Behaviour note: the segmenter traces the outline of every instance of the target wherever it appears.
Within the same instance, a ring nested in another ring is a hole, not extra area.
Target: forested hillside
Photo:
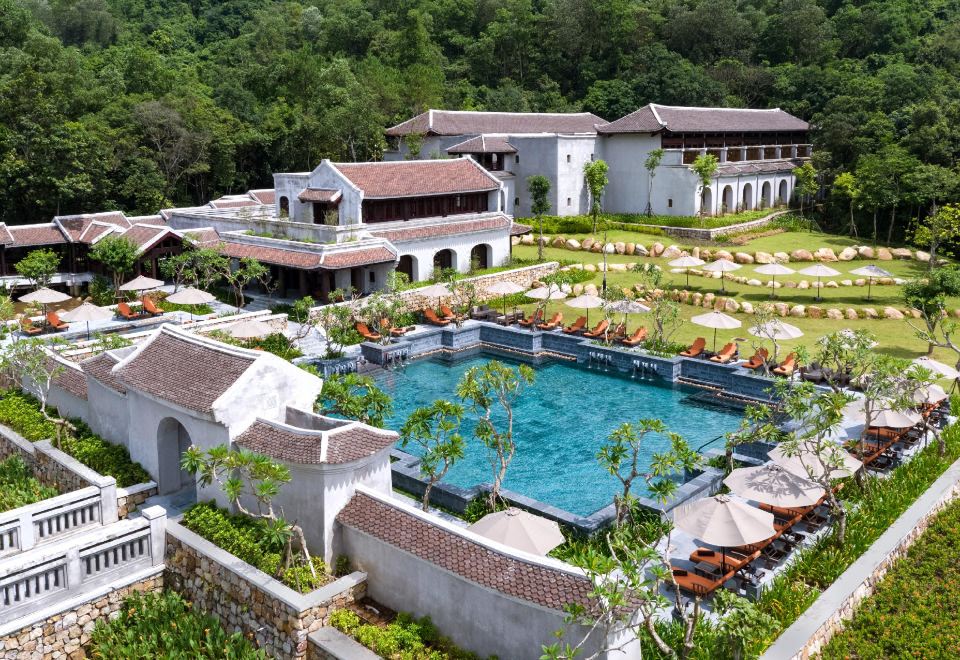
[[[321,158],[376,159],[383,149],[382,128],[429,107],[522,111],[588,110],[612,120],[646,103],[781,107],[817,124],[818,167],[831,191],[834,175],[845,169],[858,173],[855,205],[866,229],[878,210],[882,232],[896,216],[895,235],[918,210],[955,195],[954,167],[960,148],[960,3],[947,0],[445,0],[0,0],[0,219],[13,223],[47,220],[54,214],[115,208],[150,213],[164,206],[205,201],[216,195],[271,184],[271,171],[311,169]],[[837,192],[834,214],[845,214],[848,200]]]

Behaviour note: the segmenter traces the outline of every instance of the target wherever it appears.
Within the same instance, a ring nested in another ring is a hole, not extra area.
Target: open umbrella
[[[766,323],[749,328],[748,332],[753,335],[764,339],[768,339],[773,343],[774,349],[774,354],[773,358],[776,362],[778,350],[778,341],[795,339],[803,336],[803,332],[798,328],[778,319],[774,319]]]
[[[722,312],[717,311],[713,311],[708,313],[691,318],[691,322],[704,327],[711,328],[714,330],[713,337],[713,350],[716,351],[716,338],[718,329],[723,329],[727,330],[741,327],[742,322]]]
[[[801,274],[817,278],[817,292],[815,300],[820,302],[823,298],[820,296],[821,288],[821,277],[834,277],[840,275],[840,272],[823,264],[816,264],[797,271]]]
[[[231,336],[238,339],[253,339],[262,338],[267,336],[274,332],[273,328],[268,324],[258,319],[248,319],[234,324],[228,327],[225,331]]]
[[[18,300],[22,302],[33,303],[43,305],[60,303],[71,299],[72,296],[46,287],[42,287],[32,292],[20,297]]]
[[[939,384],[929,384],[918,389],[913,396],[913,401],[922,404],[929,404],[938,403],[948,396],[947,392]]]
[[[637,301],[628,299],[623,299],[607,303],[603,306],[607,310],[616,313],[624,314],[623,323],[626,323],[628,314],[637,314],[649,312],[650,308]]]
[[[960,373],[954,368],[927,356],[923,356],[913,360],[913,363],[930,371],[940,375],[945,378],[950,379],[955,379],[960,378]]]
[[[873,264],[871,264],[851,271],[852,274],[868,278],[868,295],[866,299],[867,301],[871,301],[872,279],[877,278],[892,277],[891,273]]]
[[[524,292],[525,288],[513,282],[505,280],[501,280],[487,287],[486,288],[487,293],[503,296],[504,317],[507,313],[506,296]]]
[[[717,259],[717,260],[708,264],[703,267],[703,270],[710,272],[721,272],[721,292],[725,294],[725,278],[724,273],[731,272],[739,269],[743,266],[727,259]]]
[[[797,475],[775,463],[767,463],[763,465],[734,469],[724,480],[724,484],[734,493],[743,498],[781,507],[805,507],[818,503],[824,494],[824,489],[804,476]]]
[[[879,402],[875,404],[870,422],[872,426],[892,428],[908,428],[920,422],[922,418],[918,413],[910,410],[898,410],[888,402]],[[865,399],[861,398],[853,401],[843,408],[843,413],[847,419],[866,422]]]
[[[546,308],[546,301],[553,300],[560,300],[566,298],[567,294],[559,288],[559,286],[551,283],[546,286],[531,289],[524,294],[528,298],[544,301],[544,316]],[[535,329],[535,326],[531,325],[531,330]]]
[[[157,288],[164,285],[163,281],[141,275],[118,287],[122,291],[134,291],[139,292]]]
[[[592,294],[583,294],[581,295],[566,301],[565,305],[578,309],[587,309],[587,320],[589,324],[589,309],[601,307],[604,303],[603,299],[596,295]]]
[[[775,262],[757,267],[754,271],[757,273],[771,276],[771,298],[775,297],[775,277],[778,275],[788,275],[796,272],[795,270]]]
[[[557,523],[516,508],[512,507],[502,511],[488,514],[475,523],[469,526],[468,530],[492,540],[525,552],[542,556],[566,541]]]
[[[725,549],[758,542],[772,537],[775,533],[773,514],[752,506],[741,500],[725,495],[717,495],[704,498],[678,508],[674,516],[674,526],[707,543],[721,547],[723,551],[723,563],[725,563]]]
[[[172,303],[193,306],[205,304],[212,302],[217,299],[212,294],[192,287],[187,287],[167,297],[166,300]],[[190,314],[192,322],[192,308]]]
[[[813,478],[820,478],[824,470],[815,452],[810,449],[803,449],[797,454],[793,456],[788,456],[779,445],[769,452],[770,459],[787,470],[799,476]],[[835,479],[853,476],[862,466],[862,462],[838,446],[836,454],[841,458],[842,465],[831,469],[830,479]]]
[[[437,310],[439,310],[443,298],[451,296],[451,292],[446,284],[434,284],[418,290],[416,291],[425,298],[438,298]]]
[[[686,287],[689,288],[689,269],[703,265],[705,262],[701,259],[690,256],[684,256],[668,262],[668,265],[675,268],[681,268],[685,270],[686,276]]]
[[[114,313],[108,309],[96,306],[89,302],[85,302],[74,309],[64,313],[62,319],[72,323],[86,322],[87,337],[88,341],[90,337],[90,329],[89,325],[91,321],[105,320],[113,317]]]

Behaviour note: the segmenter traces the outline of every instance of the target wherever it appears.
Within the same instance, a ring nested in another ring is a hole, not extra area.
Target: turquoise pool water
[[[682,435],[694,449],[726,432],[736,429],[742,416],[737,409],[696,400],[703,391],[659,381],[637,381],[616,373],[590,370],[558,360],[535,368],[536,382],[524,392],[515,411],[516,454],[507,472],[505,487],[578,515],[588,515],[610,503],[620,483],[600,467],[595,456],[609,433],[623,422],[648,417],[663,419],[669,429]],[[439,398],[455,400],[454,389],[466,369],[489,361],[491,356],[477,355],[451,363],[440,359],[423,359],[398,370],[382,374],[379,385],[394,398],[394,414],[386,426],[398,431],[410,412]],[[492,481],[493,472],[485,447],[472,437],[472,423],[466,422],[462,431],[467,441],[466,455],[448,473],[443,481],[465,487]],[[644,459],[670,446],[667,438],[650,436],[644,442]],[[709,446],[722,446],[723,439],[717,439]]]

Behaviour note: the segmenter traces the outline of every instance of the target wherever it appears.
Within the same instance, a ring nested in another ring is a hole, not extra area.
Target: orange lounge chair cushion
[[[686,350],[680,353],[681,356],[690,357],[695,357],[701,353],[705,347],[706,340],[703,338],[698,337],[690,347]]]
[[[69,324],[63,322],[55,312],[47,312],[46,317],[48,324],[58,330],[63,329],[69,328]]]
[[[363,323],[355,323],[355,327],[359,334],[366,339],[374,341],[381,339],[381,335],[377,333],[370,331],[367,325]]]
[[[157,307],[152,299],[148,297],[144,297],[141,301],[143,310],[152,315],[162,315],[164,311]]]
[[[427,321],[434,325],[443,326],[450,324],[450,320],[440,319],[432,309],[429,308],[425,310],[424,309],[423,314]]]
[[[564,329],[564,332],[570,334],[577,332],[581,330],[585,327],[587,320],[585,316],[580,316],[574,323]]]

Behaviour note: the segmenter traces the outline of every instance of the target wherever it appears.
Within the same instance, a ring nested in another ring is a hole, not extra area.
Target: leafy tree
[[[932,354],[934,347],[951,345],[952,341],[951,337],[955,330],[953,323],[948,316],[947,304],[948,298],[960,295],[960,268],[950,265],[932,270],[926,278],[910,280],[903,286],[902,293],[904,301],[909,307],[920,311],[925,328],[921,329],[908,320],[915,333],[928,344],[928,355]]]
[[[719,160],[712,154],[701,154],[696,158],[690,168],[697,177],[698,186],[697,191],[698,208],[697,215],[702,215],[702,201],[703,192],[710,184],[719,166]]]
[[[646,303],[650,310],[649,315],[653,324],[653,332],[652,343],[655,350],[667,351],[670,339],[683,323],[680,305],[666,296],[664,292],[654,293]]]
[[[799,197],[800,203],[800,212],[802,218],[804,215],[804,202],[806,198],[815,194],[819,188],[817,180],[817,172],[812,163],[808,161],[802,165],[794,169],[793,173],[796,180],[796,184],[795,188]]]
[[[121,235],[107,235],[96,243],[89,253],[90,258],[101,263],[110,271],[113,282],[114,291],[118,292],[127,274],[133,271],[139,252],[139,247],[129,239]]]
[[[549,179],[542,175],[534,175],[527,178],[527,183],[528,191],[531,196],[531,211],[538,222],[539,229],[538,252],[538,260],[543,261],[543,215],[550,211],[550,205],[548,197],[551,187]]]
[[[941,245],[949,244],[960,238],[960,206],[949,204],[938,209],[916,228],[914,235],[914,242],[927,245],[930,256],[928,268],[931,272],[936,268],[938,257],[937,253]]]
[[[343,356],[343,347],[353,340],[356,335],[354,325],[355,305],[344,302],[328,304],[320,307],[317,311],[315,318],[316,327],[321,331],[325,344],[325,358],[331,359]],[[330,300],[345,300],[348,294],[343,289],[337,289],[330,293]]]
[[[240,259],[236,267],[228,266],[221,271],[223,279],[227,282],[234,292],[234,298],[238,310],[245,306],[244,288],[254,282],[258,282],[263,287],[269,289],[270,279],[270,269],[254,258],[247,257]]]
[[[177,255],[170,256],[161,260],[159,265],[162,274],[165,278],[173,280],[176,288],[192,286],[206,291],[222,279],[224,273],[230,269],[230,260],[213,248],[202,248],[192,247]]]
[[[591,201],[592,233],[596,235],[598,217],[602,209],[602,196],[606,187],[609,182],[608,175],[608,166],[605,161],[599,159],[588,162],[584,166],[584,174],[585,180],[590,196]]]
[[[320,414],[335,414],[351,420],[357,420],[369,425],[382,428],[386,418],[392,414],[392,403],[390,397],[377,386],[373,378],[353,373],[341,375],[333,375],[326,378],[315,406]]]
[[[650,151],[645,159],[644,166],[648,174],[648,190],[646,212],[648,216],[652,216],[652,198],[654,179],[656,175],[656,171],[662,161],[665,151],[661,148],[657,148]]]
[[[815,362],[820,364],[827,384],[833,391],[840,392],[851,382],[859,382],[862,377],[869,372],[877,355],[873,350],[876,343],[875,337],[868,331],[859,329],[854,331],[844,330],[828,333],[820,337],[806,362]]]
[[[515,370],[496,360],[492,360],[483,365],[470,368],[463,376],[456,388],[456,393],[468,409],[479,417],[473,434],[490,452],[494,476],[492,488],[488,500],[491,509],[495,510],[504,478],[516,451],[516,444],[514,436],[514,408],[525,387],[534,382],[534,371],[527,365],[519,365]],[[503,421],[494,418],[495,412],[503,417]]]
[[[441,480],[455,463],[464,456],[465,442],[459,431],[465,409],[462,405],[443,400],[436,400],[430,405],[418,408],[412,412],[400,430],[401,440],[401,447],[406,448],[411,442],[418,444],[421,450],[419,465],[421,474],[425,476],[427,481],[422,499],[422,507],[424,511],[429,511],[429,496],[433,486]]]
[[[857,237],[857,230],[854,209],[860,197],[860,191],[856,177],[852,172],[843,172],[834,179],[832,191],[835,196],[846,199],[848,203],[849,213],[849,234],[853,237]]]
[[[20,276],[30,281],[35,288],[40,288],[48,286],[53,277],[57,273],[62,258],[54,251],[47,249],[39,249],[28,252],[26,256],[16,263],[14,267]]]
[[[12,342],[0,355],[0,367],[11,380],[30,392],[38,399],[43,418],[55,427],[54,446],[59,448],[61,444],[76,428],[69,420],[50,413],[48,403],[51,389],[68,368],[54,357],[54,351],[67,345],[65,341],[59,338],[43,341],[37,338],[28,338],[23,340]]]

